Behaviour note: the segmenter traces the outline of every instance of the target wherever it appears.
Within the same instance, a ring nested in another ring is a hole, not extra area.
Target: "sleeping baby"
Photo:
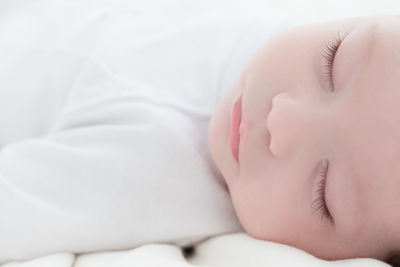
[[[396,16],[381,17],[362,17],[294,28],[275,37],[257,52],[247,65],[235,86],[224,96],[212,118],[210,129],[210,141],[213,158],[226,180],[235,209],[241,223],[248,233],[257,238],[292,245],[319,257],[330,260],[356,257],[371,257],[385,260],[400,250],[400,212],[397,207],[400,202],[400,104],[400,68],[400,17]]]
[[[383,259],[395,254],[400,240],[400,215],[396,208],[400,197],[397,161],[400,141],[399,99],[400,21],[398,17],[357,18],[286,30],[290,24],[277,15],[244,11],[215,13],[199,9],[184,9],[178,14],[166,6],[161,13],[145,10],[136,14],[123,7],[61,5],[44,0],[31,14],[28,7],[4,20],[0,29],[1,142],[0,167],[0,263],[15,260],[24,260],[59,252],[86,253],[96,251],[128,249],[154,242],[191,245],[213,236],[245,230],[255,238],[291,245],[324,259],[367,257]]]

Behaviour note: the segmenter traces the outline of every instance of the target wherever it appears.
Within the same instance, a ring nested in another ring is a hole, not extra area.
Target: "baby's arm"
[[[0,151],[0,263],[11,260],[27,259],[60,251],[85,252],[114,249],[125,249],[152,242],[170,242],[183,244],[216,234],[238,230],[239,226],[233,215],[228,195],[215,179],[206,160],[193,145],[194,136],[187,133],[196,132],[183,115],[176,111],[172,112],[133,95],[132,91],[115,82],[98,65],[92,65],[83,75],[84,79],[76,85],[54,123],[43,137],[27,139],[5,145]]]

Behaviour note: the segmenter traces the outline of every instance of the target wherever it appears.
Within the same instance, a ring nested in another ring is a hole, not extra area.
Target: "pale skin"
[[[211,120],[209,136],[211,150],[214,161],[226,180],[233,203],[240,222],[248,233],[256,238],[291,245],[323,259],[332,260],[359,257],[368,257],[383,259],[391,252],[400,248],[400,16],[380,16],[355,18],[299,27],[283,32],[269,41],[254,54],[235,85],[221,100]],[[242,93],[242,117],[240,129],[239,162],[234,157],[230,148],[231,111],[234,102]],[[323,218],[321,212],[315,210],[315,182],[318,178],[314,170],[321,168],[321,162],[328,162],[325,190],[325,200],[331,219]],[[343,39],[334,57],[331,81],[327,77],[326,60],[323,56],[327,44],[332,43],[338,35]]]

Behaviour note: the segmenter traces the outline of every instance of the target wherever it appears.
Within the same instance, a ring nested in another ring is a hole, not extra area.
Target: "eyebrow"
[[[367,48],[363,49],[367,51],[363,51],[365,57],[366,54],[369,59],[369,55],[371,55],[371,52],[375,49],[376,45],[376,41],[379,39],[377,38],[376,37],[378,25],[376,24],[378,23],[374,24],[370,27],[367,30],[366,39],[365,43],[366,43],[365,47]]]

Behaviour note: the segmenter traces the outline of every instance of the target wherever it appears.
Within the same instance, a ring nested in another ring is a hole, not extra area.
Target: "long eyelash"
[[[334,90],[333,77],[333,72],[332,74],[333,68],[333,64],[336,53],[340,45],[344,38],[344,37],[339,34],[341,33],[337,33],[330,42],[327,43],[323,52],[322,56],[324,60],[324,66],[325,70],[324,74],[325,78],[329,84],[329,90],[332,91]]]
[[[329,162],[326,159],[326,163],[322,164],[321,168],[318,171],[319,180],[318,181],[318,188],[316,189],[317,197],[313,200],[312,204],[313,208],[313,211],[316,212],[320,213],[322,221],[327,220],[329,221],[333,219],[327,207],[325,197],[325,191],[326,177],[329,166]]]

